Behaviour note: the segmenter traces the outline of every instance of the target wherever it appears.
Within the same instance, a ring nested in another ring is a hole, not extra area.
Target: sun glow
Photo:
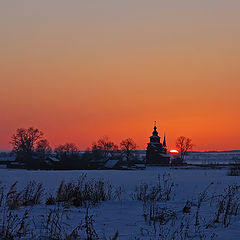
[[[175,149],[168,151],[173,154],[178,154],[180,152],[177,150],[173,150]]]

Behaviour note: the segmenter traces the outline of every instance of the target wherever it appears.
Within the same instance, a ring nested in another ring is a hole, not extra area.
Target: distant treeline
[[[122,140],[118,146],[106,136],[102,137],[94,142],[92,144],[86,151],[80,151],[80,150],[75,143],[67,143],[59,145],[54,148],[51,147],[49,141],[44,136],[43,132],[36,128],[31,127],[26,129],[22,128],[17,129],[13,135],[10,142],[12,146],[12,152],[16,156],[15,163],[10,165],[29,169],[83,169],[100,168],[109,160],[116,160],[128,166],[139,161],[138,156],[136,153],[137,146],[132,138],[127,138]]]

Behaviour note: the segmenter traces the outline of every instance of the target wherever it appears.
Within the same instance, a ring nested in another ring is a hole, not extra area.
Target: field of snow
[[[239,184],[240,177],[227,176],[228,168],[214,169],[208,169],[193,167],[178,167],[174,168],[166,167],[147,167],[146,170],[123,171],[113,170],[62,171],[38,171],[16,170],[0,169],[0,181],[8,190],[10,185],[17,181],[17,188],[22,189],[28,182],[33,180],[43,183],[45,190],[45,196],[56,193],[57,188],[62,180],[66,182],[75,181],[85,172],[88,179],[101,179],[110,182],[114,189],[121,189],[122,194],[118,198],[100,203],[90,208],[89,212],[93,217],[94,221],[93,225],[100,239],[110,239],[118,230],[119,234],[118,239],[171,239],[169,231],[180,227],[180,221],[185,221],[184,231],[189,228],[189,233],[183,238],[177,236],[173,239],[208,239],[229,240],[240,240],[240,216],[235,216],[231,217],[231,223],[228,227],[224,226],[220,223],[210,227],[210,223],[216,212],[214,202],[209,200],[214,193],[216,195],[224,193],[224,189],[230,185]],[[170,201],[160,201],[156,203],[160,209],[165,208],[173,211],[176,216],[176,220],[160,224],[158,220],[155,222],[144,220],[144,208],[148,210],[147,204],[133,197],[136,187],[143,183],[153,183],[158,181],[158,177],[162,178],[164,174],[170,178],[169,182],[174,184],[172,195]],[[84,218],[86,210],[84,207],[70,207],[67,212],[65,217],[64,224],[66,223],[67,229],[75,228]],[[38,222],[53,206],[46,206],[42,200],[42,204],[29,207],[31,218]],[[199,227],[198,231],[194,225],[197,204],[200,195],[208,185],[207,196],[203,201],[199,215]],[[182,210],[188,200],[192,202],[191,213],[183,214]],[[26,207],[21,207],[18,211],[22,213]]]
[[[187,154],[186,158],[186,162],[190,164],[230,164],[239,163],[240,161],[240,152],[238,151],[227,151],[225,152],[191,152]]]

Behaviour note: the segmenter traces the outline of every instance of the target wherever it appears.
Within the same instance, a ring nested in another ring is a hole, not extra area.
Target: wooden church
[[[162,144],[158,135],[156,124],[155,123],[154,130],[152,133],[152,136],[150,137],[150,141],[148,144],[146,152],[146,164],[159,165],[168,165],[170,162],[170,157],[168,153],[167,154],[166,138],[164,135],[164,139]]]

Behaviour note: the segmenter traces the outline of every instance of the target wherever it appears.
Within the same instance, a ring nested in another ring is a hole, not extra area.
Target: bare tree
[[[58,157],[63,160],[67,158],[72,157],[78,152],[78,147],[73,143],[65,143],[65,144],[57,146],[54,150]]]
[[[137,146],[133,139],[129,138],[122,140],[120,144],[120,147],[123,152],[123,153],[126,157],[127,161],[129,162],[131,156],[135,150],[136,150]]]
[[[13,152],[15,152],[20,161],[27,161],[31,159],[34,151],[39,140],[40,141],[42,139],[43,135],[43,133],[36,128],[31,127],[27,129],[23,128],[21,128],[17,129],[15,134],[13,134],[13,135],[10,142],[12,144],[13,148]]]
[[[109,138],[110,137],[105,136],[101,138],[98,141],[93,143],[92,146],[92,152],[95,152],[97,156],[98,155],[102,155],[103,158],[107,160],[110,156],[112,151],[117,151],[118,149],[117,145],[114,144]]]
[[[181,136],[177,138],[176,142],[176,146],[180,154],[180,158],[183,162],[185,157],[185,156],[187,152],[193,148],[192,139],[184,137],[185,136]]]
[[[48,156],[49,156],[52,150],[49,143],[47,139],[42,139],[39,141],[38,142],[36,146],[36,153],[41,157],[39,158],[44,159]]]

